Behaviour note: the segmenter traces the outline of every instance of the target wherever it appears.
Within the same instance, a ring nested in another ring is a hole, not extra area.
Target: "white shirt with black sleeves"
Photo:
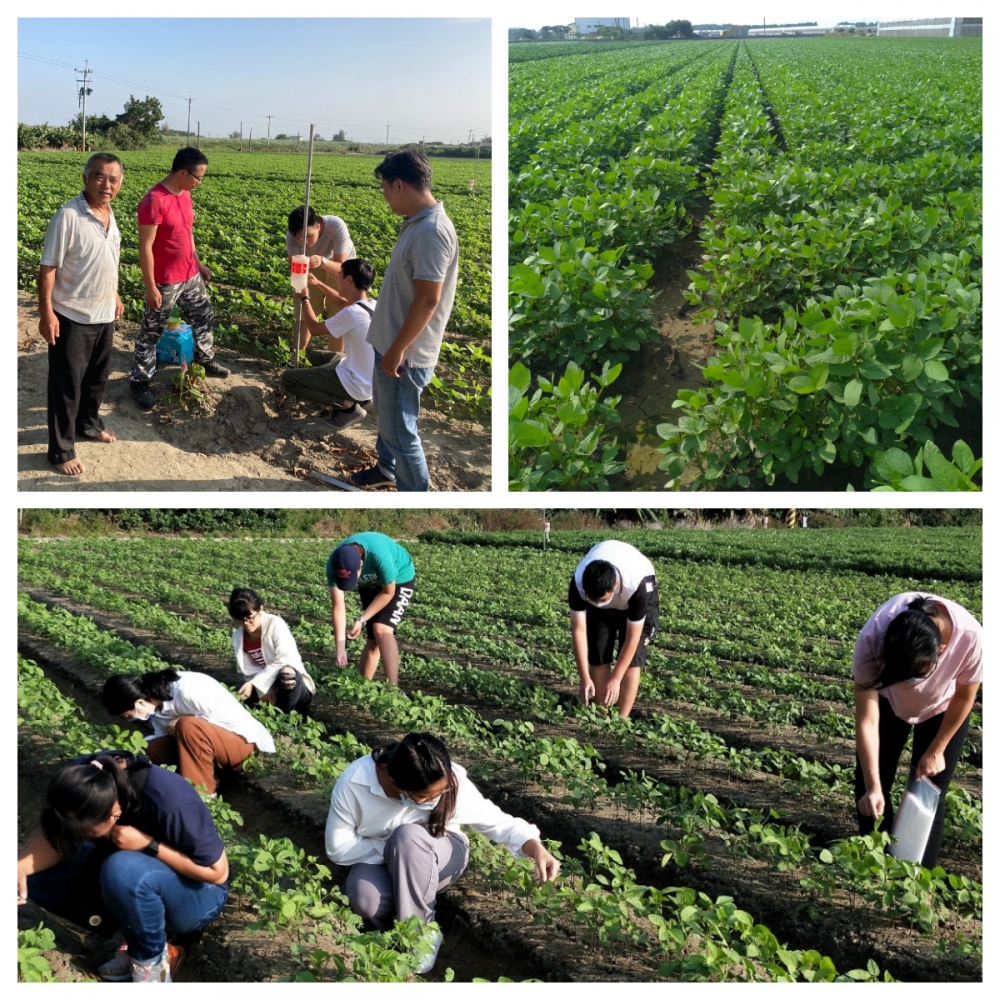
[[[618,578],[611,601],[598,610],[626,611],[629,622],[638,623],[646,618],[649,596],[655,589],[656,580],[654,567],[648,558],[631,545],[617,540],[607,540],[599,543],[591,548],[575,569],[570,586],[569,597],[570,611],[578,613],[585,612],[588,606],[597,607],[584,593],[583,576],[588,565],[596,560],[610,563],[616,570]]]

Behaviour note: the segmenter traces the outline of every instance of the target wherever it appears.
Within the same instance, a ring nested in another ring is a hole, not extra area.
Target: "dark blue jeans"
[[[378,435],[376,443],[379,467],[383,473],[396,476],[396,491],[429,492],[429,475],[417,427],[422,390],[430,383],[434,373],[434,367],[423,368],[399,367],[399,378],[387,377],[382,370],[382,356],[375,350],[373,376],[373,401],[378,414]]]
[[[161,860],[136,851],[119,851],[107,856],[99,867],[93,863],[100,857],[93,854],[95,844],[83,844],[74,857],[65,859],[51,869],[28,877],[28,896],[40,906],[80,923],[92,925],[88,911],[109,916],[97,930],[106,934],[111,928],[120,927],[133,961],[154,962],[163,952],[168,932],[187,932],[201,929],[218,917],[227,899],[229,889],[180,876]],[[99,899],[94,891],[99,884]]]

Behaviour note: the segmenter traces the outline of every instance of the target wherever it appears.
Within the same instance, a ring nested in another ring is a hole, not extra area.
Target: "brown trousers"
[[[176,765],[180,774],[196,786],[204,785],[207,794],[214,794],[216,790],[216,769],[225,768],[242,769],[242,763],[255,752],[255,745],[246,741],[243,737],[194,716],[179,716],[172,735],[155,738],[147,744],[147,753],[153,764]]]

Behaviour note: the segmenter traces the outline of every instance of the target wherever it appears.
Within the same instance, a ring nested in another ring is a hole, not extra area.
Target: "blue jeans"
[[[180,875],[159,859],[136,851],[119,851],[108,858],[101,869],[100,884],[105,905],[118,918],[132,961],[143,963],[155,961],[162,953],[166,944],[167,932],[187,932],[201,929],[217,917],[225,904],[229,888],[191,879]]]
[[[42,907],[107,936],[117,927],[121,929],[133,959],[142,962],[154,962],[164,951],[167,932],[198,930],[217,918],[226,901],[229,889],[183,877],[156,858],[134,851],[119,851],[106,856],[106,844],[96,851],[94,843],[81,844],[74,856],[63,859],[56,866],[28,877],[28,897]]]
[[[382,370],[382,355],[374,351],[373,401],[378,414],[378,435],[376,445],[379,467],[383,473],[395,475],[397,492],[425,492],[429,490],[429,476],[417,428],[421,392],[432,380],[434,367],[425,368],[399,367],[399,378],[389,378]]]

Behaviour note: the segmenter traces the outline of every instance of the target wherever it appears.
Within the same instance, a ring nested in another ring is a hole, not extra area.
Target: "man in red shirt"
[[[147,411],[156,405],[150,385],[156,366],[155,349],[176,303],[184,320],[191,325],[194,341],[194,359],[211,377],[226,378],[230,371],[214,360],[212,327],[214,316],[204,283],[212,279],[210,270],[199,261],[193,237],[194,212],[190,192],[200,185],[207,170],[208,158],[197,148],[187,147],[176,152],[170,173],[146,193],[137,208],[140,264],[146,290],[144,316],[135,342],[133,367],[130,377],[130,389],[139,407]]]

